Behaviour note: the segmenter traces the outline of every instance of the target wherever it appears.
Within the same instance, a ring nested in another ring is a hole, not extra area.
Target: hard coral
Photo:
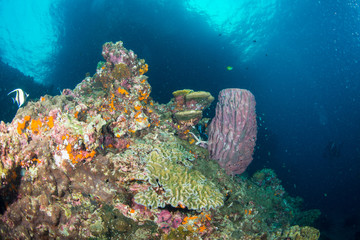
[[[193,90],[187,89],[174,91],[173,94],[174,98],[170,104],[170,110],[173,114],[175,122],[174,127],[178,134],[180,138],[185,139],[191,137],[187,135],[193,126],[197,125],[202,118],[202,111],[209,107],[212,102],[213,102],[214,98],[209,92],[201,91],[194,92]]]
[[[161,144],[153,149],[146,159],[147,163],[146,171],[148,172],[147,180],[151,185],[146,191],[138,193],[135,197],[135,201],[139,204],[154,208],[163,207],[168,204],[175,207],[182,206],[199,211],[203,209],[214,209],[223,205],[223,196],[213,183],[198,171],[190,169],[191,165],[189,161],[193,161],[194,157],[183,149],[181,146],[174,144]]]

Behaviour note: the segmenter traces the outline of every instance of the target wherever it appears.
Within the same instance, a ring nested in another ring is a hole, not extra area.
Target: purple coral
[[[166,222],[172,221],[171,220],[172,216],[170,212],[167,210],[163,210],[159,213],[157,223]]]
[[[256,140],[257,130],[255,107],[256,103],[254,95],[250,91],[242,89],[224,89],[219,94],[218,101],[216,108],[216,114],[209,127],[209,135],[208,148],[211,158],[218,160],[220,166],[224,168],[229,175],[238,174],[243,173],[251,162]]]
[[[170,229],[173,228],[178,228],[181,224],[183,220],[183,215],[182,217],[181,213],[177,213],[174,215],[171,214],[168,210],[164,209],[158,215],[158,217],[157,222],[159,226],[165,233],[169,233]]]

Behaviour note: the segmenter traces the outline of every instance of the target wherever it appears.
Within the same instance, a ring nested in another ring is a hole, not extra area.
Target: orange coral
[[[113,99],[109,105],[111,108],[111,109],[115,111],[116,109],[114,105],[114,101]]]
[[[121,94],[123,94],[128,95],[129,93],[124,89],[119,87],[117,91]]]
[[[24,121],[29,121],[31,118],[31,116],[25,116],[24,119]]]
[[[91,158],[95,156],[96,152],[97,151],[93,150],[92,151],[89,155],[88,157],[92,157]]]
[[[41,161],[37,158],[33,158],[32,161],[34,162],[41,163]]]
[[[179,203],[177,208],[182,208],[183,210],[186,206],[180,203]]]
[[[30,128],[34,134],[38,134],[39,133],[39,129],[42,125],[42,123],[40,119],[36,120],[33,119],[30,124]]]
[[[26,125],[26,124],[29,120],[30,122],[31,116],[25,116],[24,118],[24,122],[20,123],[22,122],[19,122],[17,127],[17,131],[19,135],[22,134],[22,130],[25,129]]]
[[[70,154],[72,150],[72,148],[70,144],[69,143],[66,147],[67,152]]]
[[[199,229],[199,232],[204,232],[202,231],[206,230],[206,228],[203,224]]]
[[[23,123],[19,122],[17,127],[17,131],[19,135],[22,134],[22,130],[25,128],[26,122],[25,120]]]
[[[140,97],[139,98],[140,101],[145,100],[149,97],[149,93],[145,92],[139,91],[139,94],[142,96]]]
[[[246,214],[251,215],[252,214],[252,210],[251,209],[249,210],[245,209],[245,216]]]
[[[54,121],[52,116],[48,116],[50,117],[45,117],[45,120],[47,120],[47,125],[50,127],[48,128],[53,128],[54,126]]]
[[[137,118],[141,112],[140,111],[138,112],[134,115],[134,118]]]
[[[146,64],[142,66],[141,67],[139,70],[140,75],[141,75],[145,74],[148,70],[148,64]]]
[[[77,163],[82,160],[90,158],[90,160],[95,156],[96,152],[95,150],[91,150],[93,151],[89,153],[85,151],[81,151],[77,154],[76,154],[75,158],[69,151],[70,150],[71,152],[71,145],[69,145],[71,144],[67,145],[66,149],[69,153],[70,159],[71,159],[73,164]]]

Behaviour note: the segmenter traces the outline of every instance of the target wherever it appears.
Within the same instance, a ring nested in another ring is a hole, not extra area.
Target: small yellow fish
[[[228,66],[225,68],[229,71],[230,71],[234,68],[232,66]]]

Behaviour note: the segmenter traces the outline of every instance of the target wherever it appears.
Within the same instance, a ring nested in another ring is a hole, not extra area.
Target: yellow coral
[[[130,78],[131,77],[131,73],[129,68],[126,64],[122,63],[118,63],[120,64],[116,64],[112,72],[112,76],[116,79],[126,78]]]
[[[186,95],[193,92],[193,90],[189,89],[182,89],[184,90],[179,90],[175,91],[172,93],[174,97],[176,97],[182,95]]]

